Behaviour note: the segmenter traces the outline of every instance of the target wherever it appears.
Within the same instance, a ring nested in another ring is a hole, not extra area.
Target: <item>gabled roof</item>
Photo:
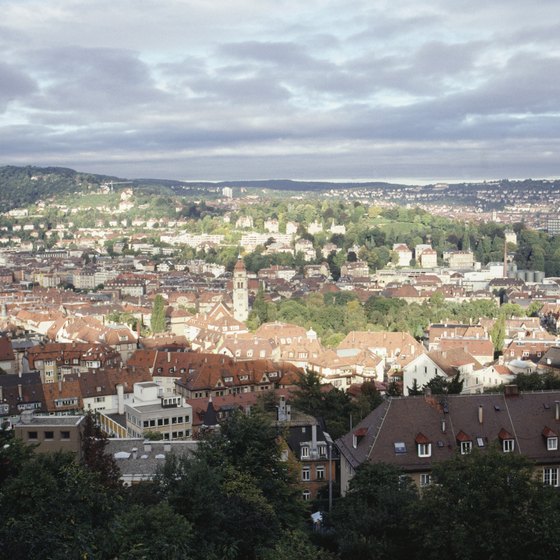
[[[560,391],[523,393],[513,399],[502,394],[450,395],[443,397],[401,397],[386,401],[366,417],[355,429],[368,428],[367,435],[353,448],[353,433],[349,432],[337,441],[340,451],[354,468],[366,461],[390,463],[409,472],[428,471],[432,463],[449,459],[457,452],[458,441],[472,441],[474,448],[483,451],[492,445],[500,445],[500,439],[514,439],[516,452],[520,453],[539,464],[560,464],[560,450],[549,450],[543,437],[545,428],[557,433],[560,429],[560,420],[556,420],[556,401],[560,400]],[[416,448],[416,437],[420,433],[433,443],[431,457],[419,457]],[[405,452],[395,453],[396,442],[404,444]]]

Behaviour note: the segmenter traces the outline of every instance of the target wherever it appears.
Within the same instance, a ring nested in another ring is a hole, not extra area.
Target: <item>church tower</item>
[[[233,314],[235,319],[242,322],[247,321],[249,315],[248,294],[248,283],[247,272],[243,261],[241,257],[239,257],[233,272]]]

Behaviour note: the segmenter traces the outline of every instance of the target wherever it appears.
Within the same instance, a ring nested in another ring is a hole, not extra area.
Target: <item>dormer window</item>
[[[367,434],[368,429],[364,427],[363,428],[359,428],[353,432],[353,447],[356,448],[364,438]]]
[[[542,434],[545,439],[548,452],[549,451],[558,451],[558,436],[556,432],[547,427],[545,427]]]
[[[472,444],[473,446],[472,438],[467,434],[461,430],[457,435],[456,438],[458,444],[462,455],[470,454],[472,450]]]
[[[502,428],[499,433],[498,436],[502,444],[502,448],[504,453],[509,453],[515,451],[515,440],[511,434]]]
[[[309,447],[306,445],[301,447],[301,457],[302,459],[306,459],[309,458]]]
[[[430,440],[425,436],[421,433],[418,433],[415,439],[416,445],[417,445],[418,457],[431,457],[432,448]]]
[[[472,449],[472,442],[470,441],[463,441],[465,442],[461,442],[460,448],[461,452],[462,455],[469,454],[471,453]]]

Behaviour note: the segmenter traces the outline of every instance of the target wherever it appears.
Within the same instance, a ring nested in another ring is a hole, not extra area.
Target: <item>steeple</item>
[[[247,272],[242,258],[239,256],[234,268],[233,275],[233,314],[235,319],[241,322],[247,321],[249,313],[248,298],[248,283]]]

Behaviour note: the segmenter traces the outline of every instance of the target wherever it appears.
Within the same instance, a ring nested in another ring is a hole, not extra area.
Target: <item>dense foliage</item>
[[[380,464],[366,464],[358,469],[346,496],[338,500],[332,512],[331,521],[334,532],[334,548],[339,551],[342,560],[358,558],[377,560],[421,559],[504,560],[514,558],[557,558],[560,553],[560,536],[556,530],[560,517],[560,496],[555,488],[544,487],[528,461],[516,454],[504,454],[496,449],[487,452],[459,455],[434,467],[433,480],[438,483],[423,488],[420,494],[396,468]]]
[[[354,400],[343,390],[336,388],[328,388],[321,383],[321,377],[312,371],[307,371],[301,375],[297,384],[298,388],[294,395],[293,403],[296,408],[310,415],[324,420],[327,430],[333,439],[337,439],[350,430],[352,425],[356,424],[367,415],[382,402],[382,398],[376,388],[374,383],[368,382],[362,384],[361,391],[358,397]]]
[[[307,560],[317,560],[330,557],[311,543],[305,524],[306,514],[295,472],[289,463],[280,459],[282,449],[277,429],[262,412],[256,410],[249,416],[237,413],[219,431],[210,434],[193,457],[169,456],[155,482],[130,488],[122,488],[114,484],[112,457],[103,455],[104,439],[94,437],[96,428],[89,426],[82,464],[76,463],[70,454],[35,454],[22,443],[3,434],[0,443],[0,461],[2,476],[0,480],[0,508],[2,519],[0,526],[0,558],[68,559],[138,559],[155,558],[176,559],[203,558],[207,560],[238,559],[268,560],[278,553],[294,558],[299,554]]]

